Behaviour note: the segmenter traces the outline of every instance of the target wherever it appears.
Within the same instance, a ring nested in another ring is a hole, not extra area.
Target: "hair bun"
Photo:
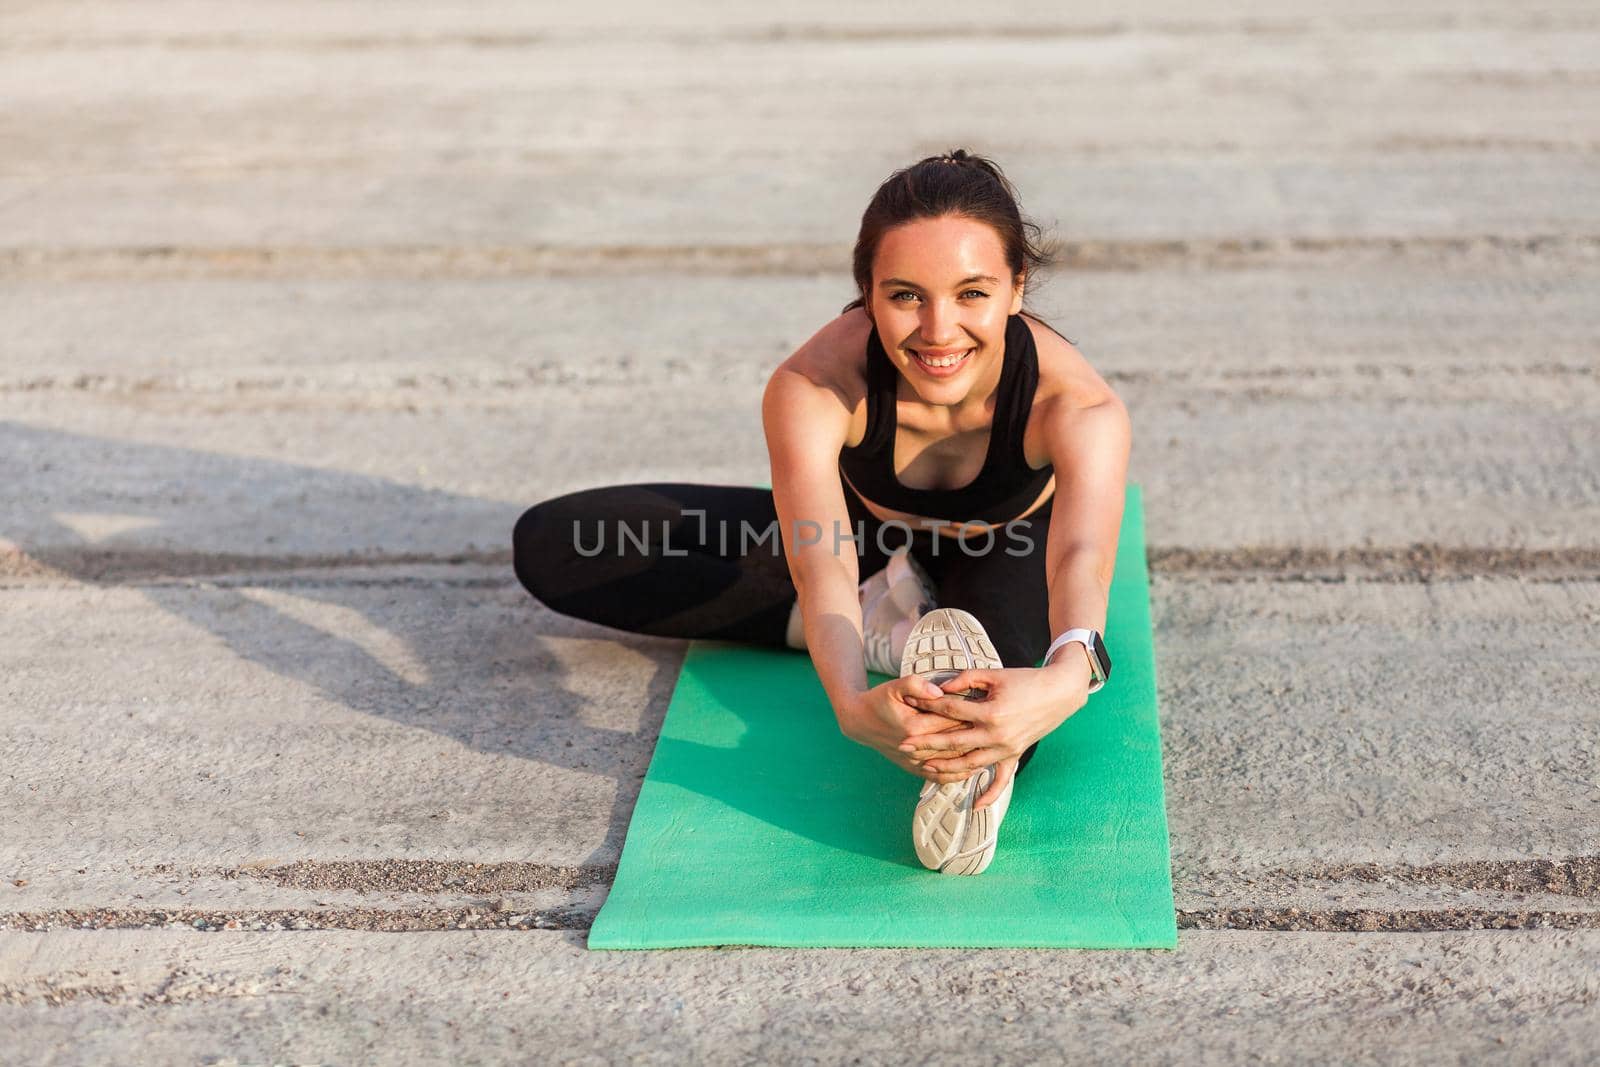
[[[991,226],[999,239],[1013,278],[1022,277],[1028,285],[1050,261],[1049,251],[1041,245],[1043,234],[1036,225],[1022,217],[1014,189],[994,160],[961,147],[926,157],[893,173],[879,187],[864,212],[852,256],[852,273],[860,295],[845,309],[863,305],[872,286],[872,272],[878,246],[886,230],[913,220],[957,216]]]

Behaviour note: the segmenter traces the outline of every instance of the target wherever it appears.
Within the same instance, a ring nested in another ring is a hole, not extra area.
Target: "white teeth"
[[[919,354],[918,359],[931,367],[944,368],[952,366],[962,361],[969,354],[970,350],[961,354],[935,359]]]

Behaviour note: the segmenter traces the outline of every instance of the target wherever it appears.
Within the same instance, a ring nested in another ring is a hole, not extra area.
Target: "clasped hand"
[[[968,721],[922,711],[912,702],[923,701],[932,704],[944,695],[943,690],[926,679],[912,675],[887,681],[864,692],[848,706],[841,708],[838,715],[839,725],[847,738],[874,749],[904,770],[916,776],[938,780],[899,746],[912,736],[930,736],[967,727]]]
[[[1070,661],[1044,668],[978,669],[964,670],[941,684],[942,695],[936,698],[911,697],[908,702],[924,713],[965,720],[969,724],[963,729],[909,735],[897,748],[929,769],[963,777],[983,767],[1015,757],[1056,728],[1086,703],[1090,678],[1086,660]],[[977,701],[957,694],[976,689],[988,695]]]
[[[1019,755],[1081,708],[1087,700],[1090,677],[1087,661],[1079,657],[1056,662],[1046,668],[966,669],[938,686],[916,675],[892,680],[866,692],[852,715],[840,719],[846,736],[876,749],[907,772],[940,784],[963,781],[985,766],[998,765],[995,780],[976,804],[982,808],[998,797],[1014,775]],[[980,700],[961,695],[975,689],[986,694]]]

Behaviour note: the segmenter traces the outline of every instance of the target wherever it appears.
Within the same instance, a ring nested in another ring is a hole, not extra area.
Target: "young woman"
[[[842,732],[925,781],[913,816],[913,839],[923,864],[948,873],[977,874],[989,865],[1014,781],[1041,739],[1082,706],[1110,669],[1101,636],[1121,519],[1131,430],[1124,405],[1069,341],[1023,310],[1024,292],[1044,261],[1008,182],[993,161],[958,150],[900,169],[879,187],[863,216],[852,263],[859,297],[773,371],[762,406],[773,489],[671,483],[598,488],[555,498],[531,508],[516,525],[514,545],[517,576],[534,596],[561,613],[644,634],[740,640],[808,649]],[[899,676],[872,686],[867,670]]]

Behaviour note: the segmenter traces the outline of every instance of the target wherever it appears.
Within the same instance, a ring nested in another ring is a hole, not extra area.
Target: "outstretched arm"
[[[1124,507],[1131,429],[1125,406],[1113,396],[1102,403],[1051,419],[1047,426],[1050,457],[1056,473],[1057,486],[1048,535],[1046,561],[1052,638],[1072,628],[1089,628],[1103,633]],[[1085,692],[1088,684],[1088,661],[1084,655],[1068,656],[1077,646],[1060,651],[1044,670],[1057,672],[1067,696],[1076,692],[1080,665]],[[1080,699],[1062,718],[1082,707]]]
[[[1123,511],[1131,431],[1126,409],[1113,394],[1089,407],[1048,413],[1046,436],[1057,483],[1046,547],[1046,563],[1052,636],[1079,627],[1103,631]],[[1039,669],[967,670],[942,685],[947,694],[978,687],[989,691],[987,700],[974,703],[950,696],[913,702],[923,710],[967,719],[972,727],[907,740],[901,750],[922,760],[940,781],[960,781],[981,767],[1001,762],[1002,770],[979,803],[981,807],[996,798],[1013,776],[1017,757],[1030,745],[1047,735],[1085,704],[1091,679],[1088,659],[1075,644],[1059,651],[1051,663]],[[964,750],[966,754],[945,758],[940,754]]]
[[[911,693],[930,698],[940,692],[931,682],[912,676],[869,687],[864,661],[856,545],[841,538],[853,535],[836,460],[848,433],[849,413],[836,393],[787,363],[772,376],[763,399],[763,419],[771,462],[774,501],[792,578],[796,587],[807,647],[844,735],[873,748],[904,770],[924,778],[928,775],[897,747],[909,735],[957,728],[960,722],[919,711],[904,700]]]
[[[836,551],[834,533],[852,533],[837,467],[837,457],[848,433],[849,413],[838,396],[787,363],[774,373],[764,393],[762,412],[770,460],[774,501],[791,576],[797,589],[806,642],[828,698],[836,710],[848,704],[868,689],[862,649],[858,561],[853,545],[844,541]]]

